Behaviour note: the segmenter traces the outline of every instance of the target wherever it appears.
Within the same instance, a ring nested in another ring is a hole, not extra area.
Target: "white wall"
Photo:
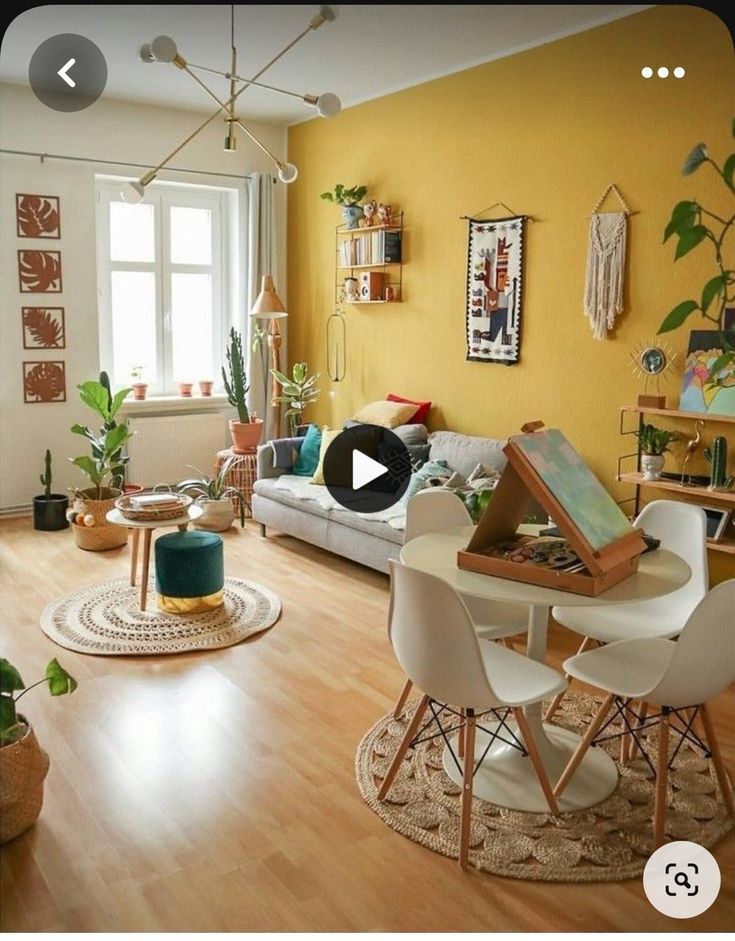
[[[42,489],[39,482],[45,448],[52,449],[55,491],[82,483],[81,476],[66,458],[85,452],[83,441],[68,430],[75,421],[89,422],[90,412],[79,402],[76,384],[99,375],[94,194],[94,173],[125,174],[125,168],[14,156],[2,154],[0,158],[0,510],[25,505]],[[206,114],[101,99],[82,112],[65,114],[45,108],[28,88],[0,85],[0,119],[3,149],[34,151],[154,166],[205,118]],[[232,186],[238,181],[213,174],[273,171],[271,161],[241,135],[236,155],[223,152],[223,124],[216,119],[171,161],[175,166],[206,171],[212,177],[161,172],[158,178]],[[61,199],[61,240],[18,239],[15,224],[15,194],[19,192],[55,195]],[[18,288],[17,249],[40,248],[62,251],[63,293],[22,295]],[[21,306],[64,306],[66,325],[66,350],[23,350]],[[23,404],[22,367],[23,360],[65,360],[67,403]],[[285,184],[276,184],[278,244],[275,278],[281,292],[285,283]],[[285,128],[252,123],[253,133],[276,154],[285,154]],[[142,171],[132,167],[129,175],[136,178]]]

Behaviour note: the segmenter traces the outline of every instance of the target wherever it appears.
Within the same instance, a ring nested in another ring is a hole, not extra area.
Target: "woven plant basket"
[[[73,523],[72,528],[76,544],[84,550],[99,551],[117,548],[126,544],[128,540],[128,531],[125,527],[107,522],[106,513],[115,508],[115,502],[121,493],[117,490],[107,491],[113,494],[108,499],[100,500],[93,499],[87,495],[95,491],[84,490],[77,494],[84,501],[86,508],[85,513],[93,516],[95,520],[94,526],[90,527]]]
[[[33,825],[40,813],[43,802],[44,781],[49,767],[49,757],[40,746],[32,728],[28,727],[24,736],[17,741],[0,748],[0,845],[19,835]]]

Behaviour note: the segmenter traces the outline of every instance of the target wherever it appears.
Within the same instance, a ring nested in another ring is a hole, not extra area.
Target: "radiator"
[[[188,477],[196,476],[192,466],[209,475],[214,473],[217,452],[229,445],[225,415],[219,412],[207,414],[183,414],[128,419],[129,430],[134,433],[127,446],[130,459],[128,467],[127,479],[132,483],[150,487],[160,484],[174,484]]]

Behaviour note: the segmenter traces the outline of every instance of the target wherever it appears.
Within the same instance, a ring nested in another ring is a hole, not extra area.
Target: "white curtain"
[[[273,175],[262,173],[251,173],[248,183],[247,206],[247,273],[246,316],[253,305],[260,290],[263,274],[275,275],[277,268],[276,248],[275,195],[275,181]],[[248,409],[266,422],[261,442],[280,436],[280,429],[275,427],[274,409],[271,404],[272,388],[272,378],[270,374],[270,354],[265,337],[260,349],[253,351],[252,342],[256,325],[267,331],[268,320],[254,320],[248,316],[248,323],[243,335],[248,337],[248,374],[250,386],[248,397]],[[281,318],[278,323],[283,338],[281,348],[281,365],[287,361],[287,318]],[[276,283],[277,292],[280,286]]]

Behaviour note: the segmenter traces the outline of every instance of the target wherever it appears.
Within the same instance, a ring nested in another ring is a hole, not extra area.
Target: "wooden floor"
[[[75,548],[70,532],[35,533],[26,519],[2,523],[2,651],[30,684],[54,655],[80,682],[74,696],[52,700],[42,688],[29,694],[23,705],[51,759],[44,809],[35,827],[0,850],[2,931],[652,931],[729,931],[735,923],[735,839],[732,833],[716,847],[723,880],[720,898],[708,912],[687,923],[669,920],[648,905],[639,879],[614,884],[570,885],[509,880],[474,871],[462,875],[456,864],[391,831],[360,799],[354,776],[355,747],[365,731],[388,710],[404,682],[386,636],[388,578],[284,536],[261,539],[253,523],[224,535],[227,573],[261,582],[281,594],[284,614],[270,632],[222,651],[156,658],[115,658],[77,655],[51,644],[38,627],[42,606],[60,595],[128,572],[129,548],[97,553]],[[735,693],[731,689],[711,706],[727,762],[735,767]],[[557,666],[578,638],[558,626],[551,629],[549,662]]]

